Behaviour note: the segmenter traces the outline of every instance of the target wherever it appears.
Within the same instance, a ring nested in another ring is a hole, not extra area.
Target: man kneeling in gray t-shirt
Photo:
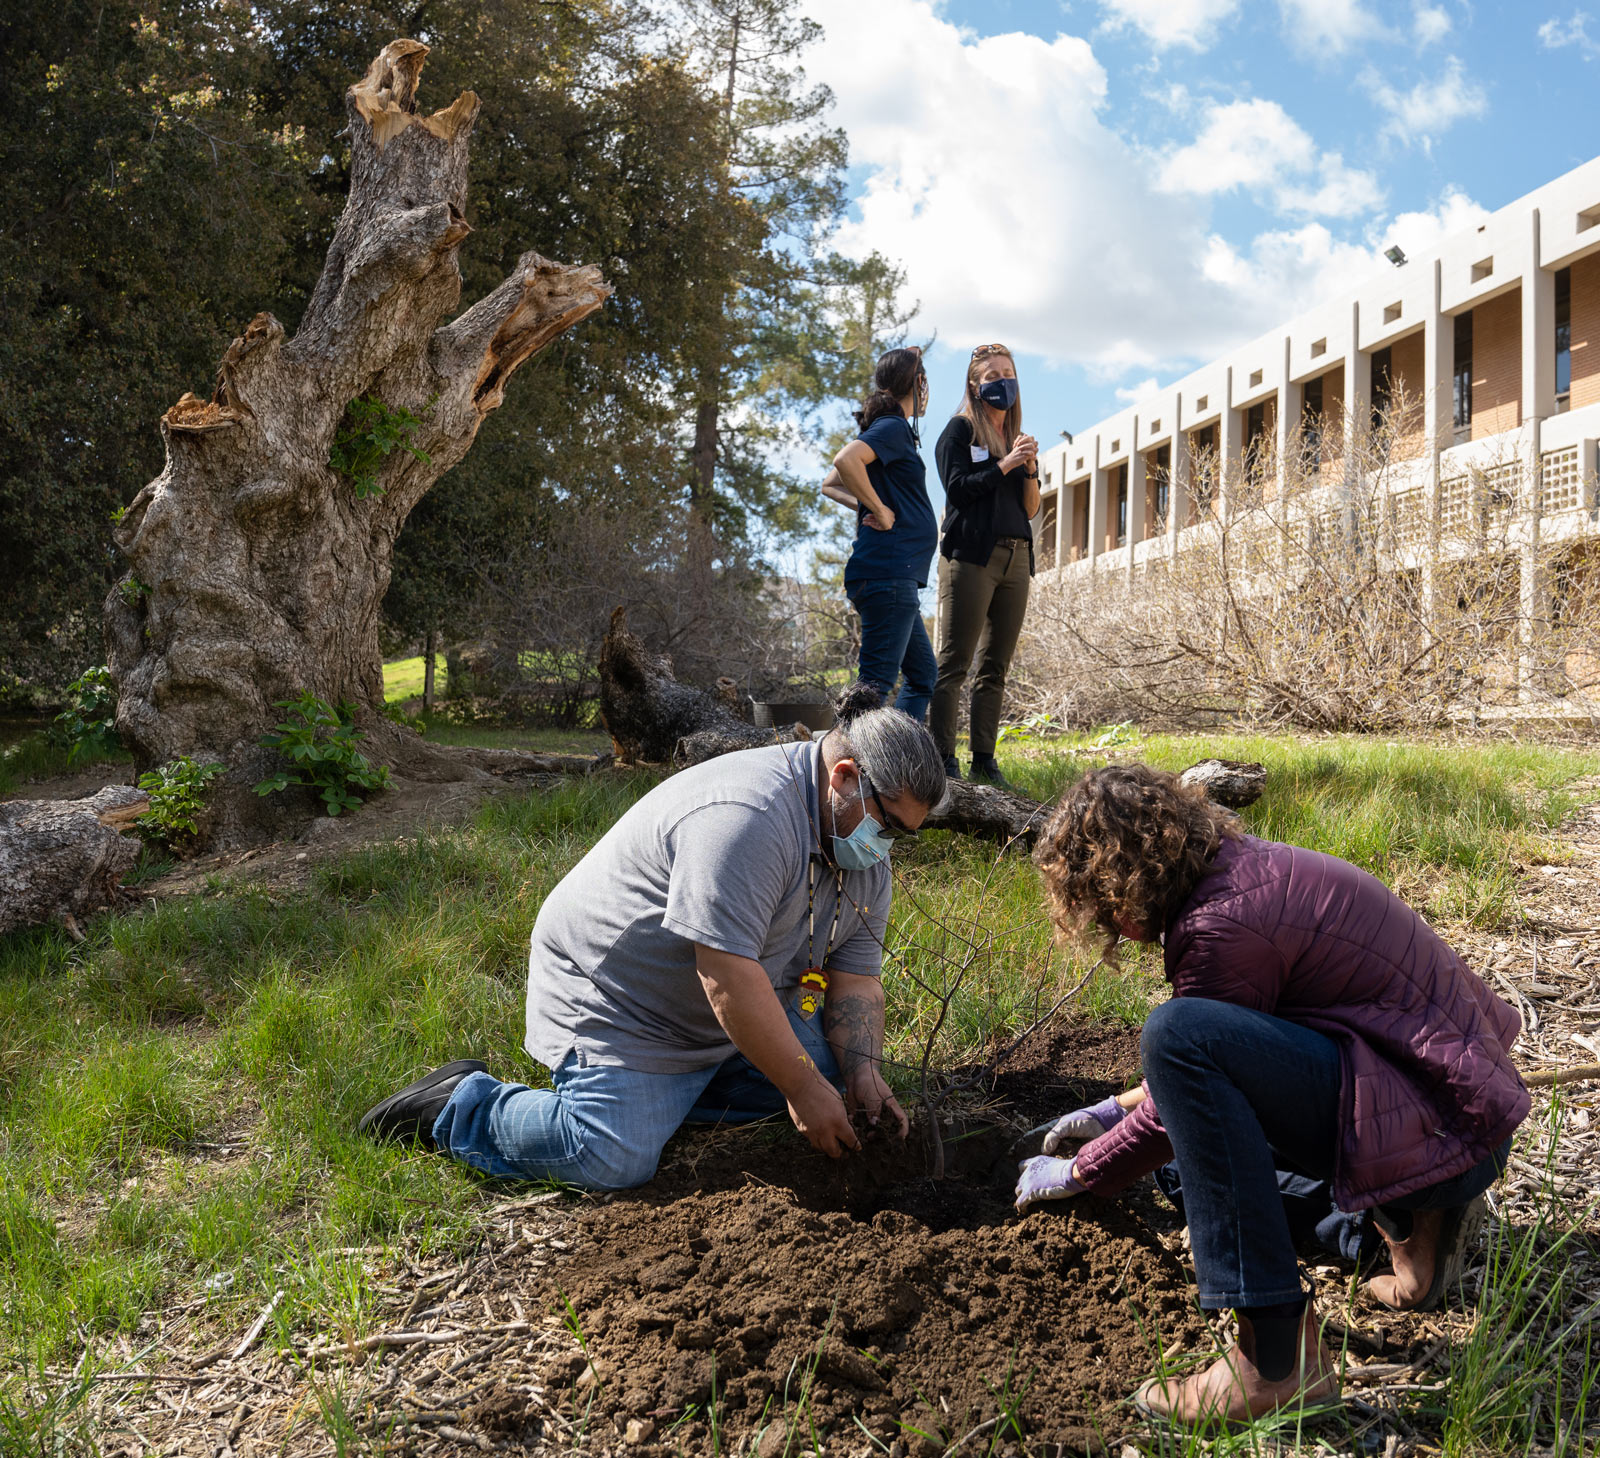
[[[886,1111],[905,1133],[907,1118],[880,1074],[883,1039],[882,945],[891,896],[889,845],[917,829],[945,789],[943,763],[924,727],[858,688],[841,711],[841,726],[814,743],[776,745],[729,754],[670,777],[630,808],[546,899],[535,922],[530,955],[525,1048],[551,1070],[550,1090],[499,1082],[475,1059],[448,1063],[369,1110],[360,1127],[380,1137],[413,1137],[495,1177],[557,1180],[592,1189],[632,1188],[653,1177],[664,1142],[685,1122],[740,1122],[784,1111],[815,1147],[836,1158],[859,1145],[849,1116],[858,1109],[874,1126]]]

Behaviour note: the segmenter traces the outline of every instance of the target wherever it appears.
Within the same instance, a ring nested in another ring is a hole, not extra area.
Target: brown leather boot
[[[1381,1304],[1396,1310],[1432,1310],[1439,1306],[1448,1290],[1459,1283],[1465,1259],[1485,1218],[1486,1203],[1481,1196],[1466,1205],[1439,1210],[1425,1210],[1414,1212],[1412,1235],[1404,1241],[1395,1240],[1379,1227],[1390,1253],[1393,1274],[1373,1277],[1366,1287]]]
[[[1185,1378],[1151,1378],[1135,1393],[1134,1404],[1148,1418],[1186,1427],[1249,1422],[1284,1407],[1332,1403],[1340,1398],[1337,1364],[1320,1335],[1312,1303],[1308,1301],[1301,1319],[1297,1359],[1289,1374],[1275,1383],[1263,1378],[1254,1363],[1255,1335],[1249,1318],[1239,1315],[1239,1341],[1211,1366]]]

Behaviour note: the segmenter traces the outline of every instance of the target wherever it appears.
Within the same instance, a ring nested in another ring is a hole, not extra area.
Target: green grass
[[[409,658],[386,662],[383,666],[385,701],[391,703],[418,697],[423,693],[425,673],[425,655],[417,655]],[[435,653],[435,693],[444,696],[447,680],[447,670],[445,654]]]
[[[76,761],[69,761],[69,749],[44,730],[37,730],[17,737],[0,749],[0,796],[19,794],[32,782],[85,771],[99,765],[132,765],[132,756],[122,751],[80,754]]]
[[[443,744],[477,747],[518,749],[533,752],[595,755],[611,750],[611,738],[603,730],[583,728],[556,728],[500,727],[475,723],[458,724],[439,714],[417,716],[424,736],[431,741]]]
[[[491,803],[470,823],[411,843],[373,846],[318,867],[307,889],[287,895],[235,888],[92,923],[81,946],[52,929],[0,937],[0,1371],[72,1358],[88,1339],[133,1332],[144,1312],[174,1299],[192,1300],[211,1276],[233,1278],[216,1307],[229,1328],[244,1326],[278,1286],[289,1292],[279,1318],[291,1327],[311,1320],[359,1334],[373,1319],[354,1265],[327,1252],[392,1240],[425,1251],[465,1240],[484,1189],[464,1168],[357,1138],[354,1122],[375,1098],[431,1065],[471,1052],[502,1073],[538,1083],[544,1075],[520,1050],[528,930],[544,896],[652,779],[609,775]],[[1139,751],[1152,762],[1179,768],[1209,752],[1265,762],[1270,791],[1245,817],[1255,830],[1348,856],[1409,891],[1440,920],[1491,923],[1513,918],[1516,866],[1548,851],[1549,828],[1573,803],[1572,779],[1595,770],[1595,756],[1530,746],[1433,746],[1330,740],[1151,738]],[[958,967],[968,964],[936,1048],[938,1062],[956,1062],[1027,1019],[1082,973],[1052,945],[1031,865],[966,838],[932,833],[896,855],[900,883],[891,930],[890,1056],[913,1065]],[[1092,978],[1080,1001],[1087,1014],[1139,1023],[1163,985],[1148,951]],[[1094,760],[1067,754],[1080,740],[1002,748],[1006,771],[1035,795],[1054,794]],[[21,1410],[0,1400],[0,1441]],[[914,1071],[895,1067],[893,1081],[914,1086]]]

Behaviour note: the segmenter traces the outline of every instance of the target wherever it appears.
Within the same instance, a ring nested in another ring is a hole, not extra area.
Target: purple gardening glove
[[[1022,1163],[1016,1190],[1016,1209],[1023,1213],[1035,1204],[1073,1197],[1085,1193],[1087,1189],[1074,1178],[1074,1161],[1073,1157],[1059,1158],[1035,1155]]]
[[[1048,1155],[1057,1153],[1066,1142],[1096,1139],[1117,1125],[1129,1112],[1118,1103],[1115,1097],[1109,1097],[1099,1103],[1064,1115],[1044,1138],[1042,1149]]]

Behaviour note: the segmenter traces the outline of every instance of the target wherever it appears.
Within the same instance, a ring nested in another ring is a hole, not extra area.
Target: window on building
[[[1171,454],[1170,445],[1162,445],[1155,454],[1153,479],[1154,493],[1154,514],[1157,532],[1165,532],[1170,516],[1171,488]]]
[[[1453,408],[1453,424],[1459,430],[1471,425],[1472,405],[1471,386],[1473,335],[1472,311],[1465,311],[1454,318]]]
[[[1266,409],[1265,402],[1260,402],[1246,409],[1245,421],[1244,446],[1246,451],[1256,448],[1265,433],[1266,423]]]
[[[1125,463],[1113,469],[1112,476],[1112,483],[1115,529],[1115,546],[1120,547],[1126,545],[1128,533],[1128,469]]]
[[[1190,505],[1189,518],[1190,524],[1210,513],[1219,475],[1220,425],[1215,422],[1191,433],[1190,438]]]
[[[1393,399],[1392,358],[1390,347],[1372,352],[1370,389],[1371,407],[1371,422],[1373,430],[1379,429]]]
[[[1075,494],[1077,510],[1077,520],[1075,532],[1075,556],[1081,556],[1089,551],[1090,513],[1089,487],[1086,482],[1075,488]]]
[[[1302,388],[1302,430],[1303,452],[1306,469],[1315,471],[1322,458],[1324,427],[1324,400],[1323,377],[1318,377],[1305,382]]]
[[[1555,386],[1557,411],[1564,411],[1569,407],[1571,382],[1571,269],[1565,268],[1557,271],[1555,277]]]

